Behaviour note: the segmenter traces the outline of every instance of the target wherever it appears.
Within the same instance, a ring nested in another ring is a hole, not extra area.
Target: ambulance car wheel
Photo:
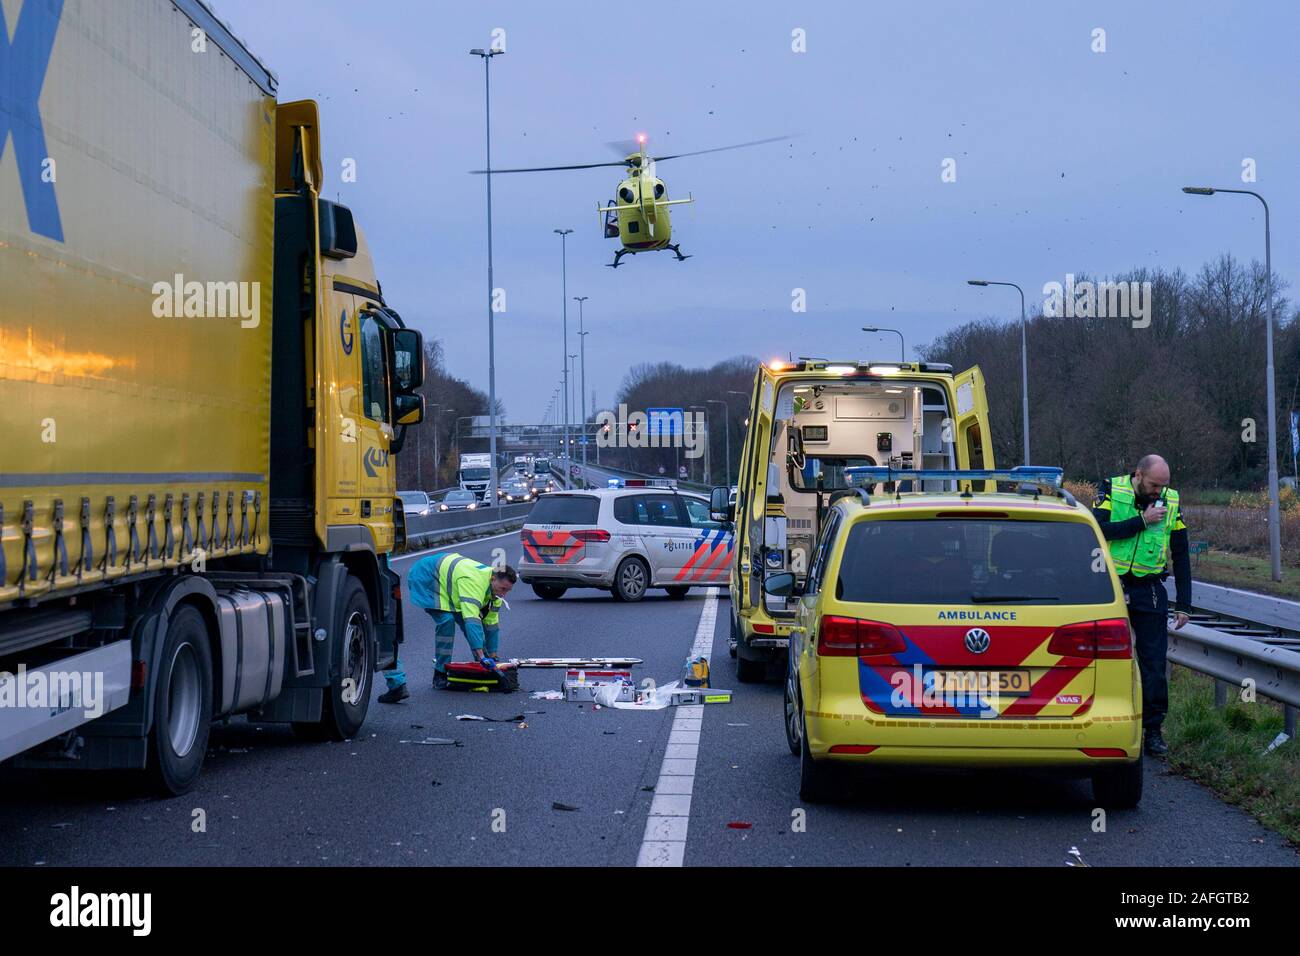
[[[627,602],[637,602],[643,598],[647,590],[649,579],[649,569],[645,562],[638,557],[627,557],[619,564],[615,574],[612,593],[616,600]]]
[[[767,662],[762,659],[756,661],[748,659],[739,645],[736,656],[736,667],[737,679],[742,683],[757,683],[765,680],[767,669]]]
[[[149,767],[153,783],[167,795],[180,795],[189,790],[197,780],[206,752],[213,709],[212,666],[208,629],[202,614],[193,606],[181,605],[170,618],[164,640],[155,696],[153,724],[149,739]]]
[[[800,713],[799,694],[796,686],[797,676],[791,671],[787,676],[785,683],[784,706],[785,728],[788,747],[793,755],[801,756],[802,729]]]
[[[680,600],[685,598],[689,591],[689,587],[683,586],[673,586],[665,588],[669,598],[675,600]]]
[[[326,691],[320,722],[293,724],[294,732],[308,739],[343,741],[354,737],[364,722],[370,702],[373,660],[376,649],[375,631],[371,607],[363,585],[354,577],[348,576],[342,588],[334,631],[342,642],[337,672],[331,667],[332,683]]]
[[[813,760],[810,753],[806,721],[800,699],[798,709],[798,717],[800,725],[800,779],[799,794],[801,799],[810,803],[822,803],[830,801],[834,796],[834,776],[836,768],[826,761],[818,762]]]
[[[567,587],[560,585],[540,583],[535,583],[531,585],[535,594],[544,600],[557,600],[563,596],[567,591]]]
[[[1092,783],[1095,802],[1101,807],[1130,809],[1136,807],[1141,801],[1143,790],[1143,760],[1141,756],[1133,763],[1098,768],[1093,774]]]

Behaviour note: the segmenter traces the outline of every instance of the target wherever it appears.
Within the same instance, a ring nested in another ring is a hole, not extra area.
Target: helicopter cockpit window
[[[636,220],[632,220],[627,223],[627,229],[629,233],[639,233],[639,224]]]
[[[661,183],[657,183],[654,188],[654,195],[656,199],[662,198],[665,192],[665,186]]]
[[[635,197],[631,189],[626,187],[622,187],[619,192],[620,197],[624,203],[630,203],[634,201]]]

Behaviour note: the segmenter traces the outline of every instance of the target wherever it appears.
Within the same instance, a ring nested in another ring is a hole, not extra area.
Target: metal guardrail
[[[484,531],[511,526],[522,521],[531,510],[534,502],[492,507],[482,507],[470,510],[440,513],[424,517],[406,516],[406,537],[409,545],[422,546],[463,531]]]
[[[1241,688],[1251,681],[1257,694],[1284,703],[1285,733],[1295,739],[1300,698],[1300,602],[1194,581],[1192,600],[1194,612],[1189,623],[1179,630],[1169,629],[1168,661],[1216,678],[1215,705],[1226,705],[1229,687]]]

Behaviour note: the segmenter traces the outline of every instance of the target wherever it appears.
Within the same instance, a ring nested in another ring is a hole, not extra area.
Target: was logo
[[[368,447],[363,457],[363,462],[367,476],[373,478],[378,478],[378,469],[387,467],[389,459],[389,453],[372,446]]]

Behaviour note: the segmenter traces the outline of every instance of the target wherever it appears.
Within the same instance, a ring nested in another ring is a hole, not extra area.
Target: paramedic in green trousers
[[[1142,685],[1144,750],[1150,756],[1163,756],[1169,752],[1160,732],[1167,709],[1168,687],[1166,675],[1168,632],[1168,595],[1164,582],[1171,561],[1176,591],[1174,628],[1181,629],[1187,622],[1191,604],[1191,576],[1188,533],[1182,518],[1178,492],[1169,487],[1170,468],[1158,454],[1144,456],[1131,474],[1112,477],[1102,482],[1093,508],[1123,587],[1133,632]]]
[[[424,609],[432,617],[435,628],[435,665],[433,685],[436,690],[446,688],[448,683],[446,668],[451,659],[455,632],[458,625],[470,646],[474,659],[490,669],[495,667],[499,643],[499,611],[517,579],[517,572],[507,565],[497,570],[455,552],[442,552],[423,557],[413,565],[407,577],[407,588],[412,603]],[[394,670],[383,673],[389,689],[378,698],[381,703],[395,703],[410,696],[401,662],[396,662]]]

